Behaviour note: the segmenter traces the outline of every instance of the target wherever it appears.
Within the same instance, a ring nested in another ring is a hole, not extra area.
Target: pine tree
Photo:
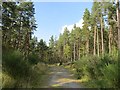
[[[3,42],[3,46],[8,45],[13,48],[16,49],[17,49],[22,52],[23,52],[24,56],[27,58],[28,55],[30,51],[30,39],[31,41],[33,31],[37,28],[36,27],[34,15],[35,14],[34,11],[34,6],[32,2],[20,2],[22,3],[18,2],[3,2],[2,7],[3,7],[2,10],[3,14],[2,15],[2,26],[3,36],[2,34]]]
[[[90,22],[90,13],[88,9],[85,9],[85,11],[83,17],[84,22],[83,23],[83,31],[84,37],[83,37],[85,41],[86,45],[86,55],[90,54],[89,53],[89,36],[90,38],[89,34],[90,30],[89,32]]]

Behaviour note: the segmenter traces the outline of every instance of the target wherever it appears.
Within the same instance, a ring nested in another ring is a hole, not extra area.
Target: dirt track
[[[73,76],[73,75],[68,72],[68,70],[60,66],[51,66],[50,69],[49,78],[48,79],[48,83],[45,83],[49,85],[46,85],[46,87],[62,88],[82,88],[80,85],[79,80],[76,80]]]

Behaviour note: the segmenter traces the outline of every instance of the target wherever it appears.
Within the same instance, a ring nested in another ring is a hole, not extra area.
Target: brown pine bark
[[[77,61],[79,58],[79,40],[77,43]]]
[[[80,46],[79,48],[79,60],[80,58]]]
[[[112,39],[112,27],[110,25],[109,32],[109,55],[111,53],[111,49]]]
[[[89,38],[86,43],[86,53],[87,51],[86,56],[89,54]]]
[[[94,32],[94,48],[93,55],[96,55],[96,27],[95,25]]]
[[[101,14],[101,46],[102,56],[104,53],[104,48],[103,35],[103,19]]]
[[[75,55],[76,55],[75,52],[75,41],[74,44],[74,62],[76,58]]]
[[[99,37],[98,28],[97,31],[97,54],[99,57]]]
[[[116,0],[117,10],[117,21],[118,33],[118,48],[120,52],[120,15],[119,4],[119,0]]]
[[[116,11],[117,15],[117,21],[118,33],[118,67],[120,67],[120,13],[119,4],[119,0],[116,0],[116,4],[117,8],[116,9],[117,13]],[[120,80],[120,76],[118,79],[118,88],[120,88],[120,84],[119,86]],[[120,75],[119,71],[118,73],[118,77]]]
[[[79,40],[79,48],[78,46],[79,53],[79,57],[78,57],[80,60],[80,38]]]

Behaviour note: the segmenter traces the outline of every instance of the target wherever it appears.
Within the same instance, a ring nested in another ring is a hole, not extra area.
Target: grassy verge
[[[45,82],[45,80],[48,76],[48,66],[46,64],[42,63],[38,63],[34,68],[34,70],[35,74],[33,74],[33,78],[31,79],[32,83],[31,84],[32,88],[41,88],[41,87],[45,85],[43,85]],[[35,75],[35,76],[34,77],[34,75]]]
[[[42,82],[45,75],[46,75],[48,68],[49,67],[45,64],[41,62],[40,61],[37,56],[33,55],[35,54],[30,54],[30,56],[26,57],[29,59],[22,58],[24,57],[23,52],[22,54],[19,50],[9,49],[5,48],[3,52],[2,61],[2,74],[0,74],[2,76],[1,80],[2,78],[2,88],[37,88],[41,87]]]
[[[81,79],[78,79],[76,73],[76,68],[74,66],[75,64],[70,65],[72,64],[68,65],[62,66],[67,69],[68,69],[68,70],[73,76],[74,77],[80,82],[80,86],[85,87],[85,84],[83,84],[89,80],[85,77]]]
[[[81,80],[81,82],[83,85],[84,86],[88,88],[111,88],[115,89],[113,88],[118,88],[119,84],[118,86],[118,67],[119,69],[117,62],[117,54],[116,57],[108,55],[104,55],[103,57],[98,57],[94,56],[84,57],[77,61],[72,65],[68,65],[64,67],[68,69],[69,69],[70,72],[74,74],[74,75],[77,79]]]
[[[38,64],[32,67],[31,71],[30,75],[31,74],[29,77],[29,79],[24,78],[26,77],[22,78],[15,78],[8,73],[4,72],[2,74],[2,87],[5,88],[38,88],[42,87],[44,79],[46,78],[47,74],[47,69],[48,69],[47,65],[46,65],[42,63],[38,63]]]

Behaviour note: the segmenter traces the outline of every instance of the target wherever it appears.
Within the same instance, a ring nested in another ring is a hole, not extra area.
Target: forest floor
[[[75,79],[73,74],[70,73],[68,69],[67,69],[62,66],[53,65],[49,66],[50,68],[49,67],[49,72],[47,76],[49,77],[45,78],[45,81],[43,82],[43,86],[41,87],[46,88],[82,88],[82,85],[80,84],[80,80]]]

